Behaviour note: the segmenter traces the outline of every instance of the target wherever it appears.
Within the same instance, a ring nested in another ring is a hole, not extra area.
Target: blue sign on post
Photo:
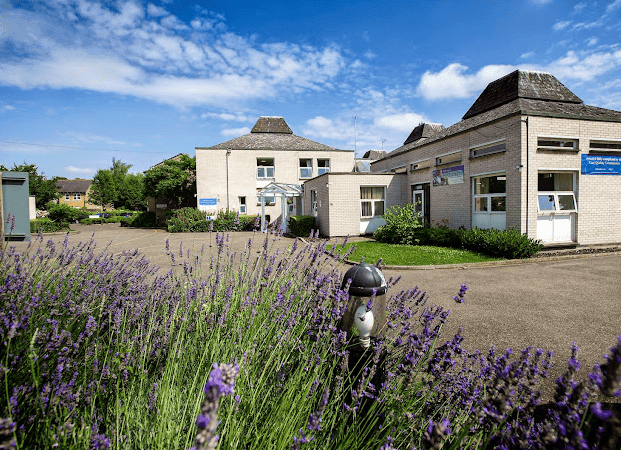
[[[202,198],[200,199],[199,200],[199,205],[202,206],[216,206],[217,204],[217,198]]]
[[[582,154],[581,174],[588,175],[621,175],[621,156],[594,155]]]

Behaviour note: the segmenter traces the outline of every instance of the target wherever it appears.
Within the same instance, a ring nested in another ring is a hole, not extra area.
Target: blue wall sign
[[[581,174],[590,175],[621,175],[621,156],[592,155],[582,154]]]
[[[216,206],[217,204],[217,198],[202,198],[200,199],[199,200],[199,205],[202,206]]]

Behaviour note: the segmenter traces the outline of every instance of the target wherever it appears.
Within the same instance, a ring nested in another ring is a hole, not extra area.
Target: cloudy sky
[[[100,168],[109,168],[113,157],[129,164],[136,173],[181,152],[193,155],[195,146],[211,146],[247,133],[261,115],[284,116],[294,133],[342,149],[356,149],[358,156],[370,149],[393,150],[403,142],[413,127],[422,121],[451,125],[460,119],[487,83],[517,68],[550,72],[588,104],[621,110],[621,0],[589,1],[533,0],[357,1],[320,0],[301,2],[218,0],[199,4],[177,0],[99,2],[92,0],[40,0],[32,3],[7,0],[0,3],[0,163],[10,166],[24,162],[37,164],[48,177],[89,178]]]

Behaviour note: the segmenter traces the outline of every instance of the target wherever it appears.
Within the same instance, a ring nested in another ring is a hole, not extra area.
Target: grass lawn
[[[349,258],[351,261],[360,261],[364,256],[364,261],[371,264],[376,263],[381,257],[385,265],[400,265],[404,266],[413,265],[435,265],[479,262],[500,260],[503,258],[497,258],[470,251],[443,247],[423,246],[416,246],[380,243],[375,241],[362,241],[347,244],[344,249],[338,244],[336,251],[340,253],[347,250],[355,245],[356,249]]]

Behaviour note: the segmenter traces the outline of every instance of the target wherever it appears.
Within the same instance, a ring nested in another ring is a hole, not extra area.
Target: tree
[[[145,172],[144,181],[144,193],[145,197],[166,197],[169,201],[171,208],[180,208],[186,206],[195,206],[196,182],[196,158],[183,154],[179,160],[167,160],[151,168]]]
[[[146,210],[146,203],[144,193],[144,175],[139,173],[137,174],[128,174],[125,179],[124,196],[124,207],[133,210]]]
[[[11,171],[26,172],[29,174],[29,195],[35,197],[36,207],[39,209],[45,209],[45,205],[49,202],[58,199],[60,196],[56,183],[57,178],[48,179],[44,174],[45,173],[38,174],[38,169],[36,165],[24,162],[21,166],[14,163],[14,165]],[[0,171],[8,171],[5,165],[0,165]]]
[[[99,169],[93,179],[90,195],[90,201],[95,204],[101,205],[104,210],[107,205],[113,204],[117,197],[117,193],[116,188],[111,170],[103,169]]]

